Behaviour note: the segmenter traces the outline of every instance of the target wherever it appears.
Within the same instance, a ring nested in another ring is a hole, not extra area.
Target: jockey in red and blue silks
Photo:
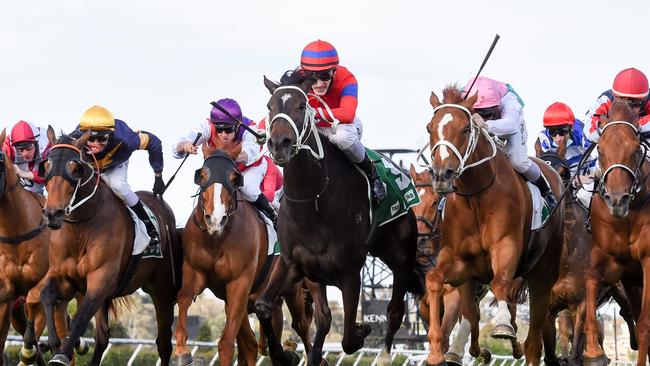
[[[373,200],[377,205],[386,197],[386,189],[379,177],[360,140],[363,132],[362,123],[356,115],[356,111],[358,103],[358,83],[353,74],[346,68],[339,65],[339,58],[336,50],[330,43],[320,40],[308,44],[303,50],[301,56],[301,70],[316,78],[316,82],[312,85],[312,93],[321,98],[331,110],[331,115],[325,106],[315,97],[310,97],[309,104],[317,110],[316,117],[316,124],[320,132],[342,151],[351,162],[356,164],[367,176],[373,189]],[[338,124],[335,130],[331,126],[336,120]]]
[[[153,193],[157,195],[162,193],[164,189],[164,183],[162,179],[163,162],[162,145],[160,140],[154,134],[144,131],[133,131],[124,121],[114,118],[112,113],[106,108],[96,105],[84,112],[77,128],[70,136],[74,138],[78,138],[88,131],[90,135],[86,147],[95,157],[101,178],[122,201],[136,214],[139,219],[145,223],[148,234],[151,239],[150,244],[156,244],[161,240],[142,203],[138,197],[132,190],[127,180],[128,161],[133,152],[137,150],[147,150],[149,154],[149,162],[154,171],[155,179]]]
[[[527,133],[526,126],[523,116],[523,101],[510,85],[487,77],[479,76],[474,83],[474,78],[469,80],[463,91],[468,97],[478,93],[477,102],[473,105],[475,113],[472,117],[475,123],[489,132],[507,141],[503,149],[513,168],[527,180],[539,188],[541,194],[551,209],[557,204],[556,200],[538,165],[529,158],[527,152]]]
[[[637,69],[633,68],[628,68],[618,73],[615,78],[611,89],[603,92],[589,109],[586,115],[584,132],[588,139],[593,142],[597,142],[599,138],[599,129],[598,127],[600,116],[607,114],[611,106],[612,101],[616,98],[625,100],[632,109],[638,113],[639,117],[639,133],[650,132],[650,100],[648,99],[649,89],[648,79],[644,73]]]
[[[51,146],[48,140],[46,129],[38,127],[28,122],[21,120],[13,127],[9,136],[5,140],[2,148],[8,159],[14,163],[17,175],[25,181],[25,189],[42,195],[44,192],[45,178],[38,174],[42,163],[47,159],[47,155]]]
[[[242,197],[252,203],[274,223],[277,219],[277,215],[266,196],[261,192],[261,184],[267,170],[267,161],[260,155],[260,147],[252,134],[230,117],[217,108],[213,106],[209,118],[196,126],[186,135],[180,138],[173,147],[173,155],[177,158],[183,158],[186,153],[195,154],[199,151],[196,146],[207,145],[208,150],[214,149],[216,138],[220,139],[225,150],[234,150],[242,148],[235,160],[243,177],[244,185],[241,189]],[[247,125],[255,128],[255,123],[243,115],[241,108],[235,100],[226,98],[215,102],[220,106],[225,109],[233,116]],[[202,134],[194,146],[193,142],[200,132]]]

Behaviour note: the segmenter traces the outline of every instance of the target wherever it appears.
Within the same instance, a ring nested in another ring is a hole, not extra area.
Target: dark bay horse
[[[469,353],[476,358],[481,357],[484,363],[489,364],[492,355],[488,349],[479,347],[479,330],[478,326],[479,316],[478,302],[488,293],[486,289],[476,290],[474,281],[466,281],[462,286],[474,287],[469,291],[477,292],[477,301],[470,304],[462,304],[459,290],[448,284],[444,285],[443,305],[444,311],[441,326],[443,334],[443,343],[442,348],[445,353],[446,364],[462,366],[462,356],[467,338],[462,339],[457,332],[453,343],[455,347],[450,349],[449,338],[454,326],[459,320],[462,312],[472,311],[474,313],[470,317],[476,324],[470,324],[471,335]],[[440,196],[434,191],[432,183],[433,177],[430,169],[418,173],[411,164],[410,174],[413,179],[422,203],[412,209],[418,222],[418,259],[422,257],[421,252],[425,252],[425,258],[421,260],[426,260],[440,250],[440,226],[442,211],[438,208]],[[515,339],[510,339],[513,357],[519,359],[524,355],[519,342]],[[420,312],[428,324],[429,318],[429,306],[427,297],[423,297],[420,302]],[[509,303],[508,307],[511,313],[511,324],[516,333],[517,329],[516,318],[516,300]]]
[[[45,226],[42,216],[42,210],[45,200],[43,196],[24,189],[16,173],[13,162],[0,150],[0,208],[3,212],[0,216],[0,354],[4,352],[4,347],[10,324],[21,334],[28,332],[25,339],[33,339],[29,333],[42,334],[45,326],[45,318],[41,307],[30,309],[25,316],[25,308],[22,304],[14,310],[11,305],[18,296],[26,296],[37,284],[48,270],[48,247],[51,231]],[[21,353],[24,362],[30,364],[34,361],[45,364],[37,353],[36,340],[25,344]],[[0,146],[4,143],[7,131],[3,130],[0,136]],[[63,321],[66,314],[59,312],[56,319]]]
[[[360,292],[360,272],[368,252],[384,261],[393,272],[393,292],[388,307],[388,328],[381,361],[385,362],[392,346],[393,338],[401,323],[404,313],[404,297],[407,291],[419,292],[420,283],[414,268],[414,261],[417,242],[417,230],[415,218],[411,210],[406,214],[372,231],[370,215],[369,187],[367,181],[341,151],[320,134],[314,123],[315,110],[308,104],[307,96],[315,79],[294,73],[284,75],[281,86],[265,78],[264,83],[272,95],[268,103],[269,150],[274,161],[284,167],[284,196],[278,222],[282,256],[273,270],[269,284],[256,304],[256,313],[263,325],[271,322],[271,305],[282,289],[305,277],[319,284],[320,291],[312,291],[316,305],[315,318],[317,329],[312,350],[308,359],[308,365],[320,365],[322,357],[322,347],[331,324],[331,313],[327,304],[326,285],[337,286],[342,292],[344,311],[344,332],[341,348],[349,355],[360,349],[371,329],[367,324],[355,323]],[[267,330],[270,353],[275,365],[290,362],[283,353],[279,343]]]
[[[427,362],[433,365],[445,365],[441,345],[440,302],[444,282],[457,286],[471,279],[484,283],[489,282],[498,303],[498,309],[495,319],[497,324],[492,337],[511,339],[517,337],[510,323],[511,317],[508,307],[508,299],[515,277],[524,277],[529,290],[531,314],[529,331],[524,347],[527,364],[538,365],[540,361],[542,341],[542,327],[547,317],[550,292],[559,272],[559,253],[562,246],[564,207],[559,204],[546,225],[534,234],[531,230],[532,206],[530,192],[521,176],[512,169],[506,155],[499,151],[486,131],[476,126],[472,119],[473,108],[477,95],[464,100],[455,85],[445,88],[443,104],[433,92],[429,101],[435,111],[428,128],[432,150],[431,164],[434,189],[441,194],[447,194],[446,215],[441,225],[442,245],[435,267],[427,273],[426,283],[431,311],[429,331],[430,350]],[[536,160],[557,198],[564,192],[560,177],[554,170],[540,160]],[[473,293],[465,287],[459,287],[463,301],[473,302]]]
[[[178,295],[179,315],[176,331],[176,345],[177,366],[192,365],[192,357],[186,345],[187,333],[185,326],[188,308],[195,297],[207,287],[218,297],[226,301],[226,323],[218,347],[221,365],[230,365],[234,354],[235,338],[238,346],[237,360],[239,365],[255,366],[257,358],[257,345],[247,317],[253,310],[253,305],[268,281],[270,271],[279,256],[268,256],[267,230],[264,222],[252,205],[238,197],[238,191],[243,184],[243,177],[232,158],[222,150],[217,150],[205,159],[203,167],[196,171],[195,182],[200,188],[197,205],[187,222],[183,235],[183,285]],[[282,294],[291,312],[293,319],[292,325],[301,338],[306,350],[310,350],[309,329],[311,322],[307,319],[301,284],[297,283]],[[281,303],[273,305],[282,320]],[[281,337],[282,325],[280,321],[279,328],[273,330],[277,337]]]
[[[180,283],[180,261],[174,263],[174,258],[181,258],[180,242],[175,229],[175,219],[170,207],[161,198],[155,198],[150,192],[137,192],[138,196],[151,210],[159,222],[163,259],[149,258],[138,260],[132,257],[135,233],[133,220],[125,205],[100,178],[92,156],[84,150],[89,133],[76,140],[66,136],[61,137],[52,148],[46,166],[46,186],[48,194],[43,213],[50,228],[54,229],[51,238],[49,250],[49,270],[36,288],[40,291],[40,299],[45,309],[49,334],[48,343],[55,354],[49,364],[56,365],[70,365],[74,344],[85,331],[92,315],[97,314],[97,344],[90,364],[98,365],[109,340],[108,315],[114,299],[130,294],[140,287],[151,295],[156,312],[158,332],[156,341],[159,355],[163,365],[169,365],[172,349],[171,339],[172,335],[173,308]],[[61,341],[56,336],[52,313],[55,308],[65,305],[78,292],[84,295],[70,323],[70,334]]]
[[[536,151],[537,156],[545,161],[559,173],[562,178],[567,191],[564,198],[565,206],[564,243],[562,251],[559,277],[552,289],[551,294],[549,317],[544,330],[544,341],[545,365],[561,365],[556,355],[556,334],[555,319],[563,310],[567,310],[569,315],[564,314],[558,317],[561,333],[565,333],[568,340],[560,339],[560,345],[565,348],[562,353],[571,364],[577,365],[582,364],[582,352],[585,340],[583,330],[586,307],[584,275],[589,265],[589,258],[592,246],[591,241],[591,234],[586,227],[586,222],[588,215],[588,208],[583,205],[577,197],[577,189],[571,180],[571,174],[570,167],[565,158],[567,144],[560,144],[556,151],[549,151],[544,153]],[[628,299],[620,282],[612,286],[602,287],[598,297],[598,306],[603,305],[613,297],[620,306],[620,314],[627,323],[631,338],[630,343],[632,348],[636,350],[635,328]],[[567,340],[572,343],[571,352],[567,354]]]
[[[599,291],[602,286],[613,285],[621,281],[630,302],[632,313],[636,320],[636,333],[638,345],[638,354],[637,365],[646,365],[650,343],[650,243],[648,231],[650,227],[650,182],[647,178],[650,174],[650,164],[647,159],[648,144],[639,133],[638,116],[624,101],[615,100],[612,104],[607,116],[601,116],[599,127],[601,134],[597,147],[599,163],[602,173],[597,184],[598,194],[594,194],[591,208],[592,238],[591,261],[585,276],[587,305],[585,326],[586,344],[584,351],[584,365],[606,365],[608,361],[598,341],[598,326],[596,318],[597,300]]]

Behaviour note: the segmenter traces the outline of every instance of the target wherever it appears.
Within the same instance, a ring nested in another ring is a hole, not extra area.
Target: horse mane
[[[614,99],[609,110],[608,115],[608,121],[625,121],[631,123],[637,127],[638,127],[638,116],[629,106],[625,101],[618,99]]]
[[[464,101],[459,85],[455,83],[446,86],[443,91],[443,103],[458,104]]]
[[[63,134],[56,140],[55,144],[74,144],[72,143],[76,140],[74,138],[67,134]]]
[[[301,69],[296,70],[289,70],[285,72],[282,76],[280,80],[280,86],[297,85],[301,84],[307,80],[315,80],[315,76],[309,75]]]

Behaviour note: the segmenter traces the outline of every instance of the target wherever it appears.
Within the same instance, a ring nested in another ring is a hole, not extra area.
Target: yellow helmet
[[[80,130],[108,130],[114,130],[115,124],[115,120],[113,114],[107,109],[103,107],[98,105],[94,105],[94,106],[85,111],[81,117],[80,124]]]

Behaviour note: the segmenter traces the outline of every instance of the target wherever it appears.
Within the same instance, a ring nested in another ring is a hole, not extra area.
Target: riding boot
[[[542,196],[545,200],[548,206],[549,210],[551,210],[558,204],[554,195],[551,191],[549,186],[546,180],[543,175],[541,175],[537,180],[532,183],[538,187]]]
[[[385,185],[381,180],[374,165],[367,154],[362,162],[356,164],[364,173],[368,177],[370,184],[372,188],[372,196],[374,205],[377,206],[384,200],[387,194]]]
[[[257,199],[253,204],[256,207],[266,216],[270,219],[275,226],[277,222],[277,214],[264,194],[260,194]]]
[[[150,219],[143,205],[143,203],[139,200],[136,204],[130,207],[135,213],[140,220],[144,222],[145,226],[146,226],[147,232],[151,239],[149,245],[158,244],[160,241],[159,235],[153,223]]]

